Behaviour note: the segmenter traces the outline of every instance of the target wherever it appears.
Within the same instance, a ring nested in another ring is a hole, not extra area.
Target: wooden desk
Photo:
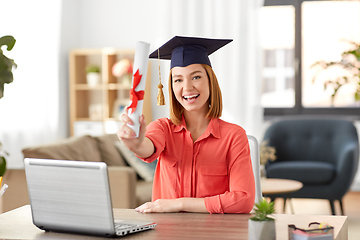
[[[283,179],[269,178],[265,178],[267,179],[261,179],[261,186],[263,195],[280,194],[285,193],[289,193],[294,192],[302,188],[304,186],[301,182],[293,180]]]
[[[248,240],[248,218],[252,215],[248,214],[209,214],[187,213],[164,213],[144,214],[138,213],[131,209],[114,209],[115,218],[146,220],[153,221],[158,224],[155,229],[129,235],[118,239],[145,239],[149,240],[156,239],[156,240],[169,239],[173,240],[180,239],[229,239]],[[64,239],[84,240],[93,239],[105,239],[109,240],[109,238],[103,238],[87,236],[56,233],[50,232],[46,233],[33,225],[32,222],[30,206],[27,205],[0,215],[0,239],[55,239],[59,240]],[[288,240],[287,227],[288,224],[296,224],[296,226],[303,227],[311,221],[317,221],[326,222],[335,227],[335,240],[343,240],[347,239],[347,233],[348,229],[346,216],[330,216],[308,215],[287,215],[279,214],[274,216],[276,217],[276,226],[277,240]]]

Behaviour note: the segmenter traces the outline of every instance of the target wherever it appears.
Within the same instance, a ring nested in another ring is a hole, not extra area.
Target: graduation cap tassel
[[[158,85],[158,94],[157,101],[157,105],[165,105],[165,101],[162,88],[163,88],[163,86],[160,82]]]
[[[160,105],[165,105],[165,100],[162,88],[163,88],[163,85],[161,84],[161,80],[160,63],[160,57],[158,57],[159,73],[159,77],[158,92],[157,101],[157,105],[162,106]],[[160,56],[159,53],[159,49],[158,52],[158,56]]]

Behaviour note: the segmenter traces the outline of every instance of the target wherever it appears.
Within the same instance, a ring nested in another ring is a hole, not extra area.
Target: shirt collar
[[[210,121],[210,122],[205,133],[204,137],[209,137],[207,136],[212,135],[216,138],[220,138],[221,136],[219,126],[219,122],[220,120],[216,118],[212,118]],[[181,123],[180,125],[176,125],[174,129],[174,132],[179,132],[183,130],[187,130],[186,128],[186,124],[185,119],[183,114],[182,116]]]
[[[216,138],[220,138],[221,136],[219,126],[219,121],[221,121],[217,118],[212,118],[205,133],[207,134],[205,135],[210,135],[210,134],[214,136]]]
[[[183,113],[181,119],[181,123],[180,125],[176,125],[174,128],[174,132],[179,132],[183,130],[183,129],[187,130],[186,128],[186,124],[185,119]]]

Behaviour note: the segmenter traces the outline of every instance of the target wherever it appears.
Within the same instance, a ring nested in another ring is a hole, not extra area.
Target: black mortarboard
[[[208,56],[214,52],[232,41],[231,39],[214,39],[193,37],[175,36],[158,49],[149,55],[149,58],[155,58],[171,60],[171,69],[176,66],[183,67],[193,64],[206,64],[211,66]]]

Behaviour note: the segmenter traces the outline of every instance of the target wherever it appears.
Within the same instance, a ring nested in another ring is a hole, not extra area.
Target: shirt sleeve
[[[225,193],[205,198],[205,204],[209,213],[248,213],[253,209],[255,198],[255,184],[250,155],[250,149],[245,131],[244,133],[236,136],[228,153],[229,171],[229,191],[225,192]]]
[[[163,121],[162,119],[157,119],[149,124],[147,127],[146,131],[145,136],[146,137],[150,139],[154,145],[155,149],[155,151],[152,155],[147,158],[142,158],[138,156],[136,156],[145,162],[146,162],[150,163],[156,160],[164,149],[165,148],[166,134]]]

